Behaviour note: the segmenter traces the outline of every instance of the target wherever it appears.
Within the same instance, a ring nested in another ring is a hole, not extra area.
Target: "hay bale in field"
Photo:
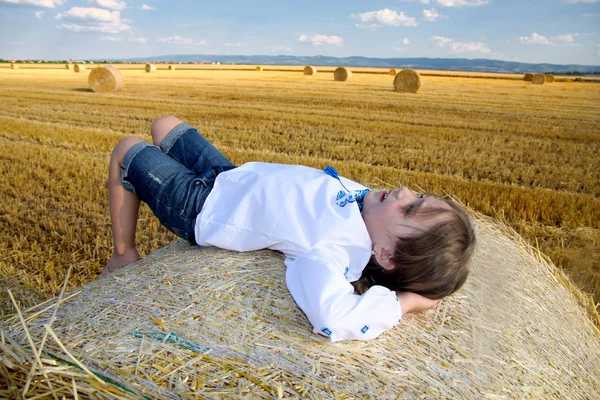
[[[345,81],[349,79],[352,75],[352,72],[348,69],[344,67],[339,67],[335,69],[334,74],[334,80],[337,81]]]
[[[303,71],[304,75],[313,75],[317,73],[317,69],[315,67],[311,66],[305,66]]]
[[[534,75],[533,73],[526,73],[524,76],[524,81],[529,82],[531,82]]]
[[[416,93],[421,86],[421,79],[420,75],[417,71],[410,69],[402,69],[396,76],[394,80],[394,90],[398,92],[409,93]]]
[[[113,66],[97,67],[91,71],[88,77],[88,82],[91,89],[95,92],[112,92],[121,90],[123,86],[123,79],[119,70]]]
[[[545,83],[546,79],[545,75],[543,74],[535,74],[531,80],[532,84],[541,85],[542,85]]]
[[[550,74],[545,74],[545,82],[548,83],[552,83],[556,80],[555,79],[554,75]]]
[[[11,69],[19,69],[19,66],[17,64],[13,63],[11,63]]]
[[[389,75],[394,76],[396,75],[398,71],[394,68],[391,68],[388,73]]]
[[[49,383],[53,383],[58,397],[71,397],[75,386],[81,398],[92,392],[95,398],[104,393],[113,397],[186,398],[419,398],[426,392],[431,398],[466,399],[497,398],[595,398],[600,374],[600,335],[566,287],[559,283],[565,276],[510,230],[482,218],[476,224],[478,239],[470,278],[459,292],[425,313],[405,316],[400,324],[373,341],[329,343],[327,338],[316,335],[286,289],[283,256],[270,250],[240,253],[211,248],[202,248],[180,241],[158,251],[132,265],[65,295],[57,309],[54,300],[23,313],[33,342],[38,347],[45,332],[50,332],[40,361],[48,378],[44,380],[36,368],[28,396],[50,393]],[[10,376],[14,399],[25,384],[34,357],[18,317],[0,323],[3,341],[0,350],[5,374]]]
[[[261,71],[261,72],[263,71],[263,67],[261,66],[256,66],[255,70],[257,71]]]
[[[86,66],[81,64],[75,64],[74,67],[74,72],[78,73],[82,72],[86,70]]]
[[[149,73],[158,71],[156,65],[148,63],[148,64],[145,65],[145,72]]]
[[[72,64],[67,63],[66,65],[65,63],[65,69],[70,70],[72,68]]]
[[[177,68],[173,65],[169,65],[168,68],[168,70],[174,70]]]

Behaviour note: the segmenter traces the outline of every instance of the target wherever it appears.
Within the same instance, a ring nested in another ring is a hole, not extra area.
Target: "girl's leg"
[[[128,137],[121,140],[115,147],[110,158],[108,183],[109,203],[114,248],[113,253],[101,276],[108,274],[119,268],[141,259],[135,245],[135,237],[140,200],[137,196],[123,187],[121,176],[121,164],[126,152],[135,144],[142,141],[138,138],[134,137]]]
[[[170,115],[166,115],[154,120],[151,127],[151,132],[154,144],[176,161],[197,174],[200,175],[208,171],[216,174],[229,169],[234,168],[234,166],[220,151],[194,128],[178,118]]]
[[[176,117],[170,115],[166,115],[158,118],[154,120],[151,126],[151,133],[153,142],[156,146],[160,146],[161,142],[173,128],[183,122],[185,122]]]

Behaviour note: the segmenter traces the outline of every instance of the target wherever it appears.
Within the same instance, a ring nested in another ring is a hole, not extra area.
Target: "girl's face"
[[[425,217],[419,215],[419,211],[429,209],[452,210],[451,206],[445,202],[432,196],[422,197],[414,195],[406,186],[399,189],[388,191],[370,191],[364,199],[363,208],[363,218],[375,250],[378,251],[378,246],[385,249],[393,255],[398,237],[407,238],[417,236],[419,232],[426,231],[440,222],[449,215],[443,212]]]

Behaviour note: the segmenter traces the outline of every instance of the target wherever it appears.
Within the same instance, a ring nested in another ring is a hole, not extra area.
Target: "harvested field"
[[[320,168],[330,163],[343,175],[380,188],[401,183],[438,194],[452,193],[474,209],[503,220],[563,267],[580,287],[600,299],[600,178],[600,85],[559,82],[537,88],[520,80],[453,78],[422,75],[423,83],[418,94],[405,99],[393,91],[391,75],[356,73],[344,86],[332,80],[329,71],[305,80],[300,66],[295,74],[265,70],[261,75],[245,71],[187,70],[165,71],[166,65],[149,75],[142,68],[121,70],[126,87],[118,93],[93,93],[88,89],[87,74],[73,74],[61,64],[54,69],[24,68],[14,71],[0,67],[0,95],[4,100],[0,115],[0,169],[6,178],[0,182],[0,256],[0,273],[43,298],[57,295],[69,265],[75,265],[70,290],[98,277],[111,252],[105,183],[109,152],[121,137],[134,134],[149,141],[149,124],[160,115],[173,114],[198,126],[236,164],[254,160],[304,164]],[[161,228],[146,208],[142,210],[138,240],[144,254],[171,242],[174,237]],[[2,313],[12,312],[6,293],[2,293]],[[25,297],[22,304],[32,305]]]

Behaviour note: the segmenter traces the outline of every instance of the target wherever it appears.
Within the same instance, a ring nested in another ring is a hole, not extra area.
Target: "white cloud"
[[[430,39],[434,44],[437,47],[444,47],[448,44],[452,42],[452,39],[441,36],[432,36]]]
[[[119,11],[110,11],[93,7],[90,8],[74,7],[68,11],[64,13],[58,13],[55,17],[55,19],[62,19],[77,20],[81,19],[86,20],[92,20],[102,22],[113,22],[119,19],[120,14]]]
[[[198,40],[188,38],[184,38],[179,35],[175,35],[175,36],[163,38],[159,39],[158,41],[163,43],[174,44],[194,45],[203,46],[207,46],[208,44],[206,40],[196,41]]]
[[[270,51],[273,53],[283,54],[288,53],[293,53],[294,51],[293,49],[287,46],[276,46]]]
[[[549,45],[553,43],[547,38],[546,37],[534,32],[531,36],[525,36],[519,37],[520,42],[525,44],[532,45],[538,44],[545,45]]]
[[[563,3],[569,3],[573,4],[580,3],[588,3],[588,4],[592,3],[596,3],[600,2],[600,0],[562,0]]]
[[[401,40],[402,43],[406,45],[410,44],[410,43],[409,39],[405,37],[405,38]]]
[[[143,38],[129,38],[128,41],[131,42],[143,44],[147,43],[147,39]]]
[[[148,11],[155,11],[158,9],[156,8],[155,7],[144,4],[140,7],[141,10]]]
[[[447,7],[453,7],[474,6],[479,6],[487,4],[491,1],[489,0],[436,0],[436,3],[442,6]]]
[[[453,39],[441,36],[432,36],[430,39],[436,47],[444,48],[448,48],[452,53],[491,53],[491,49],[481,42],[455,42]]]
[[[351,17],[359,20],[364,24],[357,24],[356,26],[360,28],[375,29],[382,26],[416,26],[417,22],[415,18],[405,15],[404,12],[396,13],[398,12],[386,8],[381,10],[356,14],[352,14]]]
[[[305,34],[299,36],[298,40],[301,42],[310,42],[314,45],[318,45],[327,44],[332,45],[341,46],[343,42],[342,38],[334,35],[330,36],[318,34],[312,35],[303,35]]]
[[[101,37],[100,40],[111,41],[116,41],[120,42],[124,39],[118,37],[108,36],[103,36],[105,37]]]
[[[116,10],[122,10],[126,8],[126,4],[124,1],[114,0],[89,0],[90,3],[94,3],[99,6],[107,9]]]
[[[479,42],[468,42],[464,43],[460,42],[452,42],[450,48],[453,53],[475,52],[486,53],[491,53],[491,49],[484,44],[485,43]]]
[[[223,44],[227,47],[237,47],[242,46],[242,43],[241,42],[231,43],[226,42]]]
[[[114,34],[129,30],[132,28],[121,20],[119,11],[111,11],[93,7],[89,8],[74,7],[64,13],[58,13],[54,19],[66,20],[75,22],[58,25],[58,28],[78,32],[95,32],[110,33]]]
[[[41,19],[41,18],[44,13],[44,11],[38,11],[34,12],[34,13],[37,19]]]
[[[48,8],[54,8],[59,5],[63,4],[67,0],[0,0],[0,3],[6,3],[14,5],[28,6]]]
[[[573,33],[575,34],[565,34],[552,37],[552,40],[559,42],[566,43],[574,43],[574,40],[577,35],[578,37],[578,33]]]
[[[429,4],[430,2],[430,0],[420,0],[420,3],[425,4]]]
[[[433,8],[429,9],[431,10],[425,9],[424,9],[422,13],[423,15],[422,19],[425,20],[434,22],[439,20],[448,18],[449,17],[440,14]]]

